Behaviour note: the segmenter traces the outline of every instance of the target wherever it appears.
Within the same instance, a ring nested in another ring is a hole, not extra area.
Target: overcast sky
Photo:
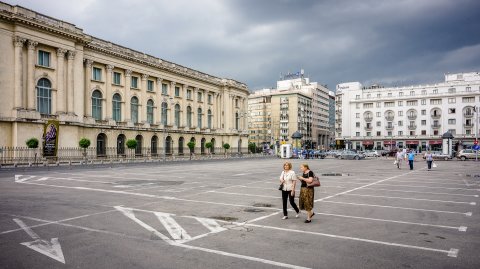
[[[312,81],[327,85],[334,90],[337,83],[358,81],[365,85],[376,83],[384,85],[406,85],[437,82],[444,80],[443,74],[467,71],[480,71],[480,0],[350,0],[340,1],[262,0],[86,0],[79,1],[39,0],[2,0],[10,4],[23,6],[44,14],[76,24],[88,34],[186,66],[216,76],[230,78],[246,83],[251,90],[274,87],[281,73],[295,72],[303,68]]]

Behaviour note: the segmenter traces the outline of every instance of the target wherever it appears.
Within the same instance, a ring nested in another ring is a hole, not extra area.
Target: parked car
[[[475,159],[476,157],[477,152],[475,150],[471,149],[463,149],[458,152],[457,158],[458,158],[465,161],[467,159]]]
[[[434,153],[436,154],[432,154],[433,159],[436,160],[448,160],[452,159],[452,156],[451,156],[447,154],[439,153]]]
[[[340,159],[352,159],[357,160],[364,159],[366,155],[352,151],[345,151],[340,155]]]
[[[375,150],[366,150],[364,154],[365,154],[366,157],[378,157],[380,156],[378,152]]]
[[[397,150],[390,150],[382,152],[382,156],[394,157],[396,154]]]

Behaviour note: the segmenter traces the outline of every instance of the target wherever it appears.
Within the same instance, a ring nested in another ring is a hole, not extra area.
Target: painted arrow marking
[[[65,262],[64,256],[58,238],[52,238],[50,242],[42,239],[30,228],[22,221],[19,219],[12,219],[35,241],[20,243],[20,244],[25,246],[31,249],[47,256],[64,264]]]
[[[19,175],[15,175],[15,182],[18,183],[22,183],[26,181],[35,177],[36,176],[27,176]]]

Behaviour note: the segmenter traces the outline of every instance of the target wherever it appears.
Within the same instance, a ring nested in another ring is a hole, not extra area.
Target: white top
[[[404,158],[404,154],[401,152],[397,152],[396,155],[396,159],[399,160],[403,159]]]
[[[283,171],[280,176],[280,180],[284,179],[285,181],[283,186],[283,190],[286,191],[291,191],[293,188],[293,183],[296,179],[297,180],[295,173],[293,170],[289,170],[288,172]]]

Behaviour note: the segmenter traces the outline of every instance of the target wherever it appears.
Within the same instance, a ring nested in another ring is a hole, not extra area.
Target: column
[[[91,92],[92,88],[91,84],[92,74],[92,67],[93,61],[89,59],[85,59],[85,68],[86,66],[85,75],[86,79],[85,88],[84,107],[85,112],[85,117],[91,117]],[[65,98],[64,96],[64,99],[66,102]],[[66,103],[67,102],[63,103],[66,104]]]
[[[23,46],[27,39],[16,36],[13,38],[14,46],[14,60],[15,64],[14,71],[14,108],[19,109],[24,107],[23,102],[23,81],[22,76],[23,72],[22,55]]]
[[[68,51],[67,66],[67,112],[74,115],[75,114],[74,107],[74,91],[73,93],[74,81],[73,77],[74,75],[74,66],[73,61],[75,56],[75,52],[73,51]]]
[[[162,83],[163,79],[161,78],[157,78],[157,90],[155,96],[156,96],[155,105],[157,109],[153,111],[155,111],[156,115],[154,115],[154,119],[156,119],[156,124],[161,124],[161,105],[163,101],[162,90]]]
[[[130,98],[130,94],[131,76],[132,70],[127,69],[126,71],[125,69],[125,76],[124,95],[125,100],[124,105],[125,117],[125,121],[127,122],[131,121],[131,115]]]
[[[57,51],[57,96],[56,100],[57,106],[57,114],[63,114],[67,111],[65,109],[66,103],[65,95],[64,78],[64,60],[65,54],[67,50],[59,48]]]
[[[147,120],[147,102],[148,100],[146,92],[147,90],[147,83],[149,76],[148,74],[142,74],[142,83],[140,91],[140,96],[138,97],[142,98],[140,101],[143,106],[144,107],[139,108],[139,121],[140,123],[148,121]],[[140,115],[141,113],[141,117]]]
[[[180,126],[178,127],[185,126],[186,126],[186,117],[187,99],[188,85],[184,85],[182,94],[183,93],[180,105]]]
[[[248,115],[249,117],[248,110],[248,102],[247,97],[244,97],[243,100],[243,113],[244,117],[243,122],[243,128],[244,130],[248,130]]]
[[[166,101],[167,103],[167,125],[173,126],[174,124],[174,103],[176,103],[174,98],[175,94],[175,92],[176,82],[171,82],[171,88],[169,92],[169,96],[168,96]]]
[[[114,66],[112,65],[106,65],[106,95],[103,99],[107,101],[106,102],[105,108],[106,107],[105,119],[108,121],[112,120],[113,117],[112,104],[113,97],[112,92],[112,79]]]
[[[27,103],[27,109],[32,110],[36,110],[35,103],[35,74],[34,76],[35,68],[35,48],[38,44],[39,43],[31,40],[28,40],[27,64],[27,87],[26,91]]]
[[[194,128],[198,127],[198,106],[198,94],[199,88],[197,87],[195,87],[193,91],[192,102],[192,117],[191,115],[192,121],[192,128]]]

